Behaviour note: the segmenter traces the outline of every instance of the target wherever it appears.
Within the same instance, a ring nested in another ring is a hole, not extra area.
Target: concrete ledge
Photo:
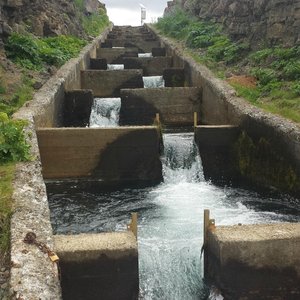
[[[106,59],[107,63],[110,64],[116,64],[121,63],[123,58],[126,57],[138,57],[138,49],[135,47],[131,47],[129,48],[99,48],[97,51],[97,58],[102,59]]]
[[[152,50],[152,48],[159,48],[160,46],[160,41],[151,39],[147,40],[132,39],[134,38],[130,39],[107,39],[106,42],[107,43],[111,45],[113,47],[127,47],[125,48],[137,47],[140,53],[141,52],[151,52]]]
[[[153,124],[156,112],[160,114],[160,118],[163,125],[178,126],[193,125],[194,112],[199,112],[200,110],[201,94],[202,90],[196,87],[190,88],[160,88],[138,89],[133,90],[125,89],[121,90],[121,98],[120,125],[146,125]]]
[[[165,69],[173,67],[172,66],[172,57],[146,57],[144,58],[123,58],[123,62],[125,69],[142,69],[143,71],[143,76],[153,76],[162,75]]]
[[[62,287],[63,299],[78,299],[92,300],[101,298],[107,300],[124,299],[136,299],[139,291],[138,252],[137,243],[136,239],[132,232],[120,232],[93,234],[65,235],[60,235],[54,236],[55,249],[60,258],[60,262],[62,279]]]
[[[162,179],[161,163],[159,157],[159,151],[160,137],[156,127],[129,127],[107,128],[77,128],[41,129],[37,130],[39,144],[43,169],[43,175],[45,179],[55,179],[86,177],[97,179],[101,179],[108,182],[113,181],[131,181],[160,182]]]
[[[208,235],[207,249],[208,257],[207,259],[208,265],[206,277],[213,279],[225,292],[224,296],[230,299],[239,299],[244,296],[248,296],[247,299],[265,299],[266,296],[273,299],[297,299],[300,295],[300,254],[299,250],[300,246],[300,223],[281,223],[279,224],[253,225],[231,226],[218,226],[213,230],[209,230]],[[226,295],[231,289],[236,294]]]
[[[81,72],[81,89],[88,89],[92,90],[95,97],[120,97],[120,89],[128,88],[132,89],[137,88],[143,88],[142,70],[109,70],[105,71],[101,70],[87,70]]]

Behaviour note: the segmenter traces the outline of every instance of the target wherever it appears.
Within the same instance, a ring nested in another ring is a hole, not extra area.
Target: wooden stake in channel
[[[198,124],[198,113],[196,112],[194,112],[194,128],[196,128]]]
[[[156,118],[157,124],[160,124],[160,117],[159,113],[156,113]]]
[[[209,227],[210,219],[210,211],[209,209],[205,209],[204,212],[204,226],[203,231],[204,229],[203,234],[204,234],[203,241],[205,247],[207,243],[207,232]]]
[[[137,224],[138,216],[136,212],[134,213],[132,213],[131,216],[131,222],[128,226],[128,228],[127,226],[128,230],[132,231],[134,235],[136,238],[137,240]]]

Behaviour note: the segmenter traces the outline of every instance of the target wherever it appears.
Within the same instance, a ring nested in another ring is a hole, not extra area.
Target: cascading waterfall
[[[100,127],[117,127],[119,124],[119,114],[121,106],[121,99],[119,98],[95,98],[94,101],[90,117],[90,126],[91,128]]]
[[[107,64],[107,70],[124,70],[124,64]]]
[[[201,248],[203,241],[203,226],[202,222],[203,210],[207,208],[211,209],[218,225],[265,223],[284,221],[300,221],[299,201],[284,199],[279,195],[275,198],[246,190],[227,187],[218,187],[204,180],[200,156],[193,142],[193,134],[189,133],[163,134],[164,144],[164,153],[162,157],[164,180],[159,186],[140,188],[117,188],[95,192],[75,186],[67,189],[62,185],[47,186],[51,211],[52,226],[57,234],[70,233],[112,231],[125,230],[129,219],[130,212],[138,211],[139,215],[138,237],[139,249],[140,298],[146,300],[159,299],[182,300],[204,299],[217,300],[224,298],[220,295],[216,294],[205,285],[202,280],[202,261],[200,257]]]
[[[163,78],[163,76],[145,76],[144,78],[143,76],[144,88],[160,88],[165,87],[165,82]]]
[[[138,57],[140,58],[144,58],[153,57],[152,54],[153,53],[138,53]]]

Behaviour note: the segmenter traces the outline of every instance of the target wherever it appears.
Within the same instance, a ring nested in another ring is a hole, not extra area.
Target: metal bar
[[[194,128],[197,127],[198,123],[198,113],[196,112],[194,112]]]
[[[131,222],[128,226],[128,230],[132,231],[137,240],[137,224],[138,216],[136,212],[134,213],[132,213],[131,216]]]

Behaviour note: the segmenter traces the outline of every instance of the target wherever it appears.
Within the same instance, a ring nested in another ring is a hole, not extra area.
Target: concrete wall
[[[138,49],[135,47],[132,47],[128,48],[102,48],[98,48],[97,51],[97,58],[104,59],[106,59],[107,63],[110,64],[115,64],[122,63],[123,56],[124,57],[138,57]]]
[[[208,267],[205,275],[206,279],[211,279],[216,282],[226,299],[247,299],[251,300],[262,299],[296,299],[300,298],[300,223],[281,223],[280,224],[228,226],[219,226],[208,231],[208,239],[206,251]]]
[[[147,57],[145,58],[123,58],[123,62],[125,69],[142,69],[143,71],[143,76],[155,76],[162,75],[165,69],[171,68],[172,66],[172,57]]]
[[[244,98],[237,97],[236,92],[229,84],[222,80],[215,77],[206,67],[195,62],[191,57],[184,55],[184,49],[174,42],[164,37],[159,37],[161,42],[162,47],[166,47],[168,57],[173,55],[173,66],[177,68],[184,68],[186,85],[201,87],[203,92],[200,110],[200,123],[206,125],[237,125],[248,134],[256,149],[257,156],[262,158],[258,161],[253,162],[254,168],[249,167],[245,170],[240,167],[244,164],[243,157],[249,160],[251,165],[254,158],[249,157],[250,153],[245,153],[240,157],[239,166],[240,176],[244,177],[249,183],[269,187],[271,186],[292,194],[299,195],[300,191],[300,127],[296,124],[282,117],[268,113],[251,105]],[[267,154],[260,145],[262,141],[266,141],[270,150]],[[154,34],[159,34],[154,28],[148,26],[149,30]],[[261,168],[262,162],[264,167]],[[286,177],[285,181],[281,180]]]
[[[25,129],[26,136],[31,146],[32,161],[18,164],[15,175],[13,200],[13,212],[11,220],[11,249],[10,253],[11,263],[11,271],[10,284],[11,294],[23,299],[61,299],[61,293],[58,275],[58,271],[55,265],[35,245],[26,245],[23,240],[27,232],[31,231],[35,232],[39,240],[45,243],[53,250],[52,229],[45,185],[42,176],[40,156],[38,146],[37,138],[35,130],[36,126],[57,126],[61,121],[61,117],[62,100],[64,97],[64,88],[70,88],[79,87],[79,82],[80,74],[79,69],[86,66],[89,55],[96,55],[95,51],[100,41],[104,39],[109,29],[83,49],[78,58],[71,60],[66,64],[34,95],[33,100],[23,106],[14,116],[16,118],[26,120],[28,124]]]
[[[109,181],[133,181],[160,182],[162,178],[162,169],[159,157],[159,150],[160,138],[156,127],[120,127],[116,128],[91,128],[93,129],[82,128],[38,129],[37,133],[43,168],[43,175],[45,179],[57,179],[87,177]]]
[[[200,112],[200,104],[202,97],[200,88],[192,88],[178,87],[176,88],[153,88],[129,90],[121,90],[121,104],[120,119],[119,121],[121,125],[146,125],[153,124],[156,113],[160,113],[160,119],[163,125],[180,126],[193,125],[194,119],[194,112]]]
[[[58,254],[60,258],[61,276],[63,295],[63,300],[93,300],[98,299],[113,300],[117,299],[121,300],[138,299],[139,285],[138,258],[138,250],[137,241],[132,232],[114,232],[112,233],[86,234],[72,235],[60,235],[54,236],[55,250]]]
[[[199,149],[203,168],[204,175],[206,180],[211,180],[218,183],[235,182],[239,180],[238,166],[237,165],[236,144],[240,134],[240,130],[239,127],[230,125],[220,125],[216,126],[212,125],[204,125],[195,127],[195,141]]]
[[[95,97],[120,97],[120,89],[127,88],[133,89],[143,87],[142,70],[89,70],[81,72],[81,89],[91,89]]]

